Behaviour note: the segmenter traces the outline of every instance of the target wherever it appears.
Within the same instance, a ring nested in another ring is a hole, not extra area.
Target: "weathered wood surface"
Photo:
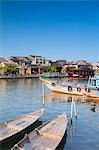
[[[0,123],[0,142],[1,142],[6,139],[12,136],[13,135],[14,135],[19,132],[26,128],[35,122],[43,113],[44,109],[41,109],[41,110],[27,114],[21,117],[16,118],[6,122]]]
[[[62,139],[67,128],[67,120],[66,113],[63,113],[63,114],[56,117],[56,118],[49,121],[43,125],[39,127],[26,136],[17,144],[11,149],[13,150],[55,150],[55,149],[59,144]]]

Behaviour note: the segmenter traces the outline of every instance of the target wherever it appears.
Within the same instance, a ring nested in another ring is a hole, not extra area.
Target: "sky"
[[[99,5],[99,1],[95,0],[65,0],[61,1],[57,0],[50,0],[44,1],[40,0],[33,1],[35,0],[11,0],[13,1],[7,0],[0,0],[0,5],[1,9],[0,14],[0,34],[0,56],[9,57],[13,55],[26,56],[30,54],[35,55],[40,55],[52,60],[63,59],[70,61],[75,60],[86,60],[94,62],[99,61]]]

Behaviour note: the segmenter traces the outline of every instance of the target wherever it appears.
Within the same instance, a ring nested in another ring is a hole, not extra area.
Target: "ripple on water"
[[[48,88],[45,87],[45,103],[44,108],[45,106],[45,111],[43,115],[40,120],[42,121],[46,121],[56,116],[61,113],[66,112],[68,119],[68,124],[66,142],[64,148],[64,150],[98,150],[99,148],[99,112],[92,112],[91,109],[91,103],[83,103],[81,102],[81,98],[77,97],[75,97],[77,110],[77,121],[74,116],[73,114],[73,123],[71,127],[70,121],[71,101],[73,97],[69,95],[51,92]],[[23,79],[21,80],[0,80],[0,87],[1,85],[0,92],[0,122],[5,121],[15,117],[20,116],[33,111],[40,109],[42,106],[43,99],[42,96],[42,89],[41,82],[37,79]]]

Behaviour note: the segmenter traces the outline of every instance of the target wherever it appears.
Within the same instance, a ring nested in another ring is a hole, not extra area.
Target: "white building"
[[[28,58],[33,62],[30,64],[41,66],[51,66],[51,65],[50,61],[46,59],[46,58],[41,56],[29,55]]]

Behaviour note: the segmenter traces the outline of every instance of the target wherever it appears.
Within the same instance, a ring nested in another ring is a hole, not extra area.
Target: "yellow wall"
[[[25,65],[26,64],[22,63],[20,68],[19,69],[19,74],[24,76],[25,74]]]
[[[0,63],[0,75],[4,75],[4,70],[2,68],[6,65],[4,63]]]
[[[19,70],[19,74],[24,75],[31,75],[31,67],[23,68],[21,67]],[[25,71],[26,69],[26,73]]]
[[[31,75],[31,67],[27,67],[26,73],[27,75]]]
[[[2,68],[6,65],[4,63],[0,63],[0,68]]]
[[[20,68],[19,71],[20,76],[21,75],[25,75],[24,68]]]

